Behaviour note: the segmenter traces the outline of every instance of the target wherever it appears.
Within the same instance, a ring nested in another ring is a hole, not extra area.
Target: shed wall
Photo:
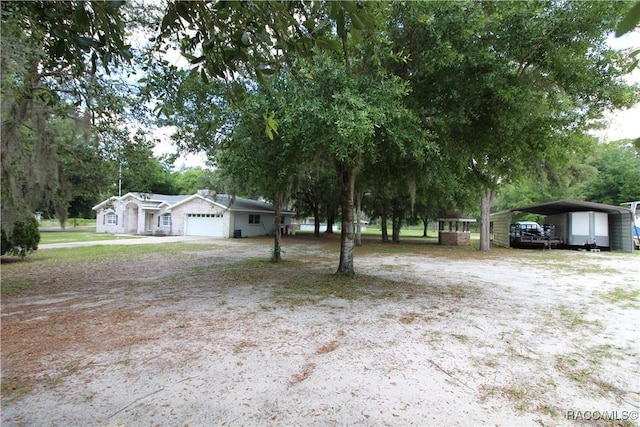
[[[609,215],[609,223],[610,231],[609,231],[611,250],[618,250],[626,252],[633,252],[634,249],[633,244],[633,225],[631,215]]]
[[[504,212],[496,213],[491,215],[490,220],[492,224],[493,233],[492,234],[492,242],[500,246],[506,247],[510,247],[510,234],[511,212],[507,211],[508,212]]]

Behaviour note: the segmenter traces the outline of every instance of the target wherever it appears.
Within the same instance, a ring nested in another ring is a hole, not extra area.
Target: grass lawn
[[[73,228],[62,231],[48,231],[42,230],[40,231],[41,237],[39,244],[50,244],[61,243],[78,242],[104,240],[127,239],[134,238],[136,237],[109,234],[105,233],[96,233],[94,228],[79,227],[77,228]]]
[[[96,224],[96,220],[94,219],[70,218],[66,223],[66,228],[87,227],[91,227],[95,228]],[[40,227],[53,228],[60,228],[60,224],[58,220],[54,219],[43,219],[39,221]]]

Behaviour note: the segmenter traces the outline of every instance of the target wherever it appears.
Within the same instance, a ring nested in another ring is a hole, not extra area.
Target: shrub
[[[40,233],[38,229],[38,221],[33,217],[29,217],[24,221],[15,221],[14,226],[13,233],[8,237],[5,230],[1,230],[1,255],[7,254],[18,255],[23,257],[28,253],[37,250],[38,244],[40,240]]]
[[[4,229],[3,228],[0,232],[1,239],[0,254],[3,255],[9,251],[12,247],[12,243],[9,240],[6,234]]]

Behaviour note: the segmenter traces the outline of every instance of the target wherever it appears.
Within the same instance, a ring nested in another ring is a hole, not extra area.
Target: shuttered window
[[[105,214],[106,224],[109,225],[117,225],[117,220],[118,218],[116,214],[112,212]]]

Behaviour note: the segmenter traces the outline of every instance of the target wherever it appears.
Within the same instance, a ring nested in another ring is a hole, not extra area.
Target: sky
[[[603,142],[607,142],[625,139],[633,139],[640,138],[640,103],[629,109],[608,112],[605,116],[607,127],[602,130],[591,132],[595,136]],[[609,44],[615,49],[640,49],[640,29],[626,34],[619,38],[610,37]],[[174,165],[177,170],[183,167],[206,167],[207,156],[203,154],[184,154],[179,157]],[[166,154],[173,153],[175,149],[169,139],[170,129],[161,129],[156,135],[162,142],[155,147],[154,153],[157,157]],[[625,80],[629,83],[640,84],[640,65],[634,71],[626,76]],[[174,52],[169,55],[168,60],[176,65],[189,63],[180,56],[179,52]]]
[[[622,139],[633,139],[640,138],[640,104],[638,104],[630,109],[613,111],[606,115],[608,126],[604,131],[597,132],[593,134],[605,142],[614,141]],[[619,38],[611,37],[608,42],[614,49],[640,49],[640,30],[625,34]],[[628,83],[634,84],[640,84],[640,66],[637,66],[633,72],[627,75],[625,79]]]

